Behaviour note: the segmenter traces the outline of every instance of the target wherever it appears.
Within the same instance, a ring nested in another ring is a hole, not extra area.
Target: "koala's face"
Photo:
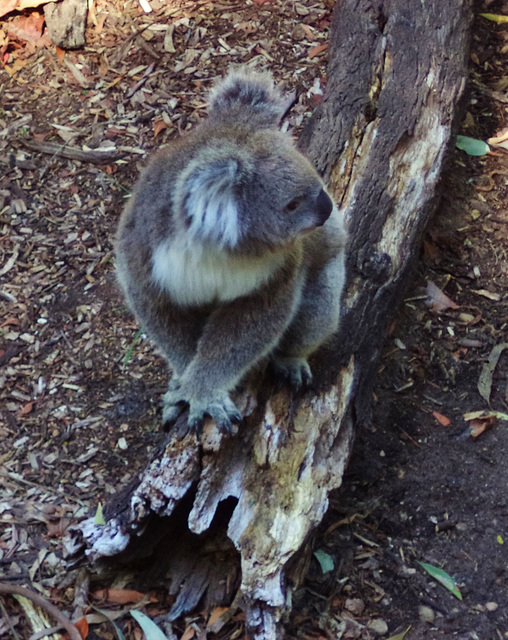
[[[186,236],[199,243],[228,250],[237,250],[258,253],[283,247],[325,223],[333,209],[333,204],[325,189],[322,181],[309,161],[294,148],[288,137],[272,130],[255,133],[241,140],[221,140],[220,144],[211,141],[210,145],[190,162],[177,183],[175,201]]]
[[[311,164],[304,156],[294,149],[285,136],[281,136],[280,145],[276,144],[272,133],[270,137],[271,149],[256,150],[254,154],[255,169],[237,189],[237,193],[239,213],[240,239],[247,243],[252,241],[275,247],[282,245],[309,232],[324,224],[332,212],[333,204],[324,188],[324,184]]]

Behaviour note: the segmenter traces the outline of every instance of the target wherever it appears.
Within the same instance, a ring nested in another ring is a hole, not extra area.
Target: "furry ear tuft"
[[[192,163],[182,175],[178,191],[180,195],[181,207],[187,234],[190,240],[200,243],[207,243],[223,248],[234,248],[240,240],[239,209],[240,204],[237,195],[237,185],[243,174],[241,163],[237,157],[214,158],[214,161]]]
[[[275,86],[271,74],[267,72],[263,73],[252,71],[244,67],[229,72],[224,79],[220,80],[211,92],[209,98],[209,114],[211,118],[220,118],[258,123],[265,126],[277,126],[292,102],[292,97],[285,97]]]

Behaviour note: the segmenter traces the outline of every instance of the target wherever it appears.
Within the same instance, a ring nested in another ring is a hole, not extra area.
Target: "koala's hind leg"
[[[342,250],[321,269],[310,269],[297,313],[285,333],[277,348],[272,355],[272,365],[276,373],[285,379],[293,386],[297,388],[310,384],[312,380],[312,372],[306,359],[338,330],[341,306],[341,298],[345,277],[344,252]]]

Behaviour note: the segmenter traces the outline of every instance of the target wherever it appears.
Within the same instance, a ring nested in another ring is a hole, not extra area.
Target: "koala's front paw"
[[[277,376],[280,377],[286,381],[297,390],[310,385],[312,381],[312,373],[309,364],[305,358],[286,357],[274,357],[272,360],[272,366]]]
[[[221,433],[230,434],[231,430],[232,424],[238,424],[242,419],[242,415],[227,393],[225,393],[211,399],[197,400],[191,400],[188,420],[190,428],[199,431],[202,429],[205,413],[213,419]]]
[[[188,402],[182,390],[179,379],[173,376],[168,385],[168,390],[164,395],[162,399],[162,421],[164,425],[174,423],[179,416],[184,410]]]

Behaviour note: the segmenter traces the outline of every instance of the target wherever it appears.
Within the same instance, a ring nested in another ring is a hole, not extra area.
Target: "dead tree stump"
[[[280,636],[279,621],[287,603],[283,569],[327,511],[329,491],[338,488],[351,450],[355,423],[369,418],[370,389],[388,321],[394,316],[408,268],[417,251],[422,232],[435,205],[440,174],[452,136],[456,109],[465,86],[470,7],[468,0],[338,0],[333,18],[326,95],[300,139],[300,147],[315,163],[347,217],[350,235],[347,288],[341,330],[334,343],[314,360],[315,388],[299,396],[271,387],[268,379],[240,393],[237,399],[246,416],[236,436],[223,439],[212,425],[206,426],[200,444],[194,436],[166,438],[135,484],[106,509],[108,524],[99,528],[90,520],[82,523],[72,542],[91,560],[114,556],[114,560],[128,562],[150,556],[156,559],[149,567],[153,579],[158,568],[169,566],[170,590],[178,595],[172,614],[173,619],[196,606],[203,596],[207,603],[229,602],[233,599],[246,611],[252,638],[270,640]]]

